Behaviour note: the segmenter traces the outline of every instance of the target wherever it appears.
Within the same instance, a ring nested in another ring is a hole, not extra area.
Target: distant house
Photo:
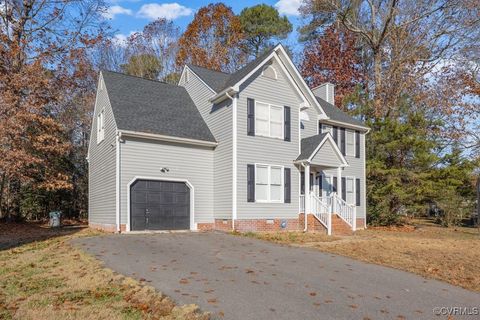
[[[285,230],[316,230],[330,233],[347,233],[365,226],[366,209],[365,182],[365,136],[369,129],[361,122],[349,116],[334,106],[334,86],[328,83],[310,90],[282,46],[278,45],[237,72],[229,74],[190,65],[185,65],[178,86],[107,71],[100,72],[89,151],[89,223],[91,227],[120,232],[139,230]]]

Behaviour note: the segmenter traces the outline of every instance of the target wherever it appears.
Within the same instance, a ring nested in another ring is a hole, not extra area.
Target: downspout
[[[307,226],[308,228],[307,221],[307,212],[306,207],[307,209],[306,201],[307,203],[306,193],[307,191],[305,187],[304,202],[305,200],[304,207],[304,228],[303,232],[307,232]],[[304,168],[304,173],[306,168],[306,167],[304,162],[301,162],[302,167]],[[305,182],[307,178],[306,175],[304,180]],[[310,178],[309,176],[308,179]],[[301,186],[300,187],[301,189]],[[309,193],[309,190],[308,191]]]
[[[121,170],[120,168],[121,164],[121,149],[120,151],[121,145],[121,137],[122,133],[121,132],[117,132],[116,141],[116,229],[117,233],[121,233],[121,204],[120,206],[121,198],[121,176],[120,178]]]
[[[235,231],[235,221],[237,218],[237,98],[236,94],[232,97],[228,91],[224,93],[232,100],[232,120],[233,124],[232,129],[232,171],[232,227],[232,231]]]

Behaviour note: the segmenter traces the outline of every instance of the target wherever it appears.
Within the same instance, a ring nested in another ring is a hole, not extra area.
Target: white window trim
[[[105,136],[105,109],[102,109],[97,116],[97,144],[98,144],[104,140]]]
[[[345,181],[346,185],[345,192],[345,202],[349,205],[356,206],[356,180],[355,176],[345,176]],[[348,183],[347,182],[350,178],[352,181],[352,195],[353,193],[352,199],[352,203],[350,203],[349,204],[347,195],[348,195],[347,187]]]
[[[346,128],[345,139],[345,146],[346,156],[351,156],[355,157],[356,151],[355,134],[355,130],[347,129]],[[352,136],[352,149],[350,153],[349,151],[348,136],[350,132],[351,136]]]
[[[284,203],[285,184],[284,181],[284,166],[279,165],[275,165],[260,163],[255,163],[255,171],[254,175],[255,191],[256,189],[257,183],[256,178],[257,180],[257,166],[264,166],[268,167],[267,176],[268,180],[267,187],[268,185],[268,190],[267,194],[268,198],[267,200],[258,200],[256,196],[256,190],[255,193],[255,203]],[[271,200],[271,168],[273,167],[280,168],[281,170],[281,199],[279,200]]]
[[[260,101],[255,100],[255,136],[259,136],[277,139],[282,140],[284,140],[284,121],[285,123],[284,114],[284,107]],[[257,124],[257,117],[258,113],[257,110],[257,105],[258,103],[263,104],[268,106],[268,130],[269,134],[267,135],[261,134],[257,132],[258,127]],[[281,131],[281,136],[272,136],[271,133],[271,111],[272,107],[276,107],[282,109]]]
[[[331,134],[333,138],[333,126],[327,124],[323,124],[322,127],[322,133],[326,133],[327,132]]]

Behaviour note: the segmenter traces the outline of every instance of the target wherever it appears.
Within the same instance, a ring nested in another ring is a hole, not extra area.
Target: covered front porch
[[[329,133],[325,133],[308,138],[302,139],[302,152],[296,161],[296,163],[301,174],[299,205],[299,213],[304,214],[305,232],[308,228],[308,220],[312,217],[317,220],[325,228],[328,235],[332,234],[334,225],[341,229],[343,223],[351,231],[356,231],[356,206],[347,203],[342,196],[342,187],[338,187],[342,180],[342,171],[348,164]],[[332,171],[333,168],[336,174],[327,176],[325,173],[326,170]]]

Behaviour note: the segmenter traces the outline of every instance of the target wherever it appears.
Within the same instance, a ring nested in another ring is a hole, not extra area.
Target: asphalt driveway
[[[440,307],[462,307],[464,312],[474,313],[480,306],[480,294],[398,270],[369,264],[343,257],[324,253],[311,249],[288,247],[258,240],[218,233],[166,233],[162,234],[143,234],[113,235],[76,239],[74,243],[105,262],[106,266],[123,274],[138,279],[143,279],[160,291],[170,296],[179,304],[197,303],[203,310],[212,312],[214,318],[229,319],[427,319],[437,318],[446,319],[446,315],[437,317],[433,312],[444,313],[448,311]],[[454,316],[455,319],[479,319],[479,314],[467,316]]]

